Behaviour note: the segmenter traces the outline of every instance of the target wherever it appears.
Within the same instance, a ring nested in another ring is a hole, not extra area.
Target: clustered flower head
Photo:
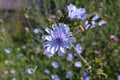
[[[63,23],[59,23],[57,26],[57,24],[53,24],[52,27],[52,29],[48,28],[46,28],[46,32],[50,35],[48,35],[43,38],[47,41],[44,43],[44,47],[45,51],[44,54],[47,55],[51,56],[55,53],[58,52],[58,55],[61,56],[65,53],[66,53],[66,49],[68,48],[72,48],[72,44],[70,43],[75,42],[76,39],[73,37],[72,38],[72,33],[71,33],[69,28],[68,25],[67,25]]]
[[[101,26],[108,23],[106,22],[108,21],[103,20],[99,20],[100,18],[100,16],[96,13],[94,13],[94,15],[92,19],[90,21],[86,20],[84,25],[85,29],[93,28],[97,26]]]
[[[86,17],[86,13],[85,15],[86,11],[85,8],[76,8],[76,6],[72,4],[71,4],[67,7],[68,9],[68,17],[72,19],[77,19],[84,20]]]

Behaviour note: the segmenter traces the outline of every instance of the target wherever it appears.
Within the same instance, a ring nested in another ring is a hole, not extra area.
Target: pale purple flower
[[[10,54],[11,52],[11,50],[7,48],[5,50],[4,48],[4,52],[7,54]]]
[[[85,8],[76,8],[76,6],[72,4],[68,5],[67,9],[68,7],[68,17],[72,19],[79,19],[84,20],[86,17],[86,13],[85,15],[86,11]]]
[[[50,15],[50,19],[55,19],[56,17],[56,15]]]
[[[96,50],[95,53],[96,55],[100,55],[101,53],[101,52]]]
[[[88,73],[86,72],[84,72],[83,76],[83,80],[90,80],[90,77]]]
[[[57,69],[59,66],[58,62],[54,61],[51,63],[51,64],[53,68]]]
[[[6,69],[2,75],[2,79],[3,78],[10,73],[9,72],[8,69],[7,71]]]
[[[82,67],[82,63],[79,61],[78,61],[74,63],[74,66],[78,68]]]
[[[66,75],[66,78],[70,79],[73,75],[73,72],[70,70],[69,70]]]
[[[26,45],[22,45],[22,49],[26,49],[28,47]]]
[[[26,32],[29,32],[29,27],[26,27],[24,28]]]
[[[98,23],[99,26],[106,25],[107,23],[107,21],[103,20],[102,20],[99,22]]]
[[[44,47],[45,51],[46,51],[53,54],[56,52],[58,52],[58,55],[61,56],[65,53],[66,53],[66,48],[71,48],[72,46],[72,44],[70,43],[75,42],[76,39],[73,37],[72,38],[72,33],[71,33],[69,28],[68,25],[61,23],[58,24],[60,25],[54,24],[52,26],[53,30],[52,30],[48,28],[46,28],[46,32],[50,35],[44,37],[45,40],[48,40],[44,43]]]
[[[41,29],[37,28],[35,28],[34,31],[35,34],[39,34],[41,31]]]
[[[110,35],[110,39],[113,40],[118,41],[118,37],[115,35]]]
[[[34,68],[27,68],[26,71],[28,74],[33,74],[33,72]]]
[[[57,11],[58,14],[61,14],[62,12],[59,8]]]
[[[8,72],[10,71],[6,70],[4,71],[4,75],[6,75],[10,73]]]
[[[72,61],[73,57],[73,55],[72,54],[68,54],[66,59],[69,61]]]
[[[75,50],[76,48],[77,53],[80,53],[78,54],[82,53],[82,46],[79,44],[77,44]]]
[[[52,74],[54,75],[51,75],[52,80],[60,80],[60,77],[56,74]]]
[[[47,68],[46,70],[45,68],[44,73],[48,75],[49,73],[50,75],[50,72]]]

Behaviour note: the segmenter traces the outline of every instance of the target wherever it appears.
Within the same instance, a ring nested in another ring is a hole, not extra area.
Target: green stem
[[[80,55],[82,54],[77,53],[82,61],[86,64],[84,65],[87,65],[90,70],[91,68],[91,67],[87,61]],[[74,46],[72,47],[76,50]]]

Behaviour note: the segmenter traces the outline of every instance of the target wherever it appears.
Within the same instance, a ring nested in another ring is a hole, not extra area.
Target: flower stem
[[[91,69],[91,67],[87,61],[83,58],[81,54],[77,53],[82,61],[84,62],[86,66],[88,66],[89,69]],[[74,46],[72,47],[76,50]]]

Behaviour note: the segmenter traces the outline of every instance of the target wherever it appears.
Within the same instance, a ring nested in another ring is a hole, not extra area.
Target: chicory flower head
[[[76,8],[76,6],[72,4],[68,5],[67,9],[68,7],[68,17],[72,19],[79,19],[84,20],[86,17],[86,13],[85,15],[86,11],[85,8]]]
[[[52,74],[54,75],[51,75],[52,80],[61,80],[57,74]]]
[[[6,54],[10,54],[11,52],[12,51],[8,48],[4,49],[4,51]]]
[[[59,66],[59,64],[55,61],[54,60],[51,64],[53,68],[57,69]]]
[[[75,50],[76,48],[77,53],[80,53],[78,54],[82,53],[82,46],[79,44],[77,44]]]
[[[42,32],[42,30],[38,28],[35,28],[34,31],[35,34],[40,34],[38,33]]]
[[[69,70],[66,75],[66,78],[70,78],[69,79],[73,76],[73,72],[70,70]]]
[[[73,57],[73,55],[72,54],[68,54],[66,58],[68,62],[69,61],[72,61]]]
[[[50,75],[50,72],[47,68],[46,70],[45,68],[44,73],[48,75],[49,73]]]
[[[84,72],[83,76],[83,80],[90,80],[90,77],[88,73],[86,72]]]
[[[78,61],[74,63],[74,65],[77,69],[78,68],[82,67],[82,63],[79,61]]]
[[[33,74],[33,72],[34,68],[27,68],[26,71],[28,74]]]
[[[106,22],[108,21],[103,20],[99,20],[100,18],[100,17],[97,13],[93,13],[96,15],[94,16],[93,17],[89,22],[88,20],[84,22],[86,23],[84,25],[85,29],[93,28],[97,26],[101,26],[108,23]]]
[[[47,41],[44,43],[44,48],[45,50],[44,54],[47,54],[45,52],[50,52],[48,53],[55,54],[53,53],[58,52],[58,55],[61,56],[64,54],[62,53],[66,53],[66,48],[71,48],[72,46],[72,44],[70,43],[75,42],[76,39],[73,37],[72,38],[72,33],[71,33],[69,28],[68,25],[61,23],[60,22],[57,26],[57,24],[53,24],[52,27],[52,29],[48,28],[46,28],[46,32],[50,35],[45,36],[44,39],[45,40]]]

